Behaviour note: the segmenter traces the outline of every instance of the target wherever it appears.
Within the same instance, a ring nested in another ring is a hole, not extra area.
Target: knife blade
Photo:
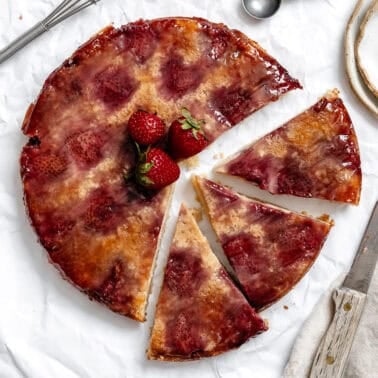
[[[347,275],[341,288],[336,289],[333,294],[333,298],[335,305],[335,314],[328,329],[323,338],[319,346],[314,358],[310,374],[310,378],[337,378],[342,377],[347,362],[354,338],[366,301],[368,289],[376,266],[378,255],[378,201],[374,208],[350,271]]]
[[[376,265],[378,254],[378,201],[374,208],[366,230],[360,244],[360,246],[350,270],[345,279],[343,286],[352,289],[365,293],[367,293]]]

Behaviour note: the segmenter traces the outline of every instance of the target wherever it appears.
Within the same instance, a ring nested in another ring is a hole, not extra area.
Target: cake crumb
[[[217,153],[213,155],[213,159],[215,160],[219,159],[223,159],[224,158],[224,154],[222,151],[221,153]]]
[[[286,305],[285,305],[282,307],[286,310],[288,310],[290,308]]]
[[[189,209],[192,215],[195,219],[198,223],[199,222],[203,219],[203,215],[202,210],[201,208],[191,208]]]
[[[319,217],[317,218],[322,221],[323,221],[332,225],[334,224],[334,222],[330,217],[328,214],[323,214]]]
[[[198,167],[199,167],[199,160],[197,156],[194,156],[190,158],[185,160],[183,163],[189,170],[194,169]]]
[[[18,18],[19,20],[23,20],[23,16],[21,13]]]
[[[340,92],[337,88],[333,88],[335,89],[328,90],[325,96],[328,100],[332,100],[338,97]]]

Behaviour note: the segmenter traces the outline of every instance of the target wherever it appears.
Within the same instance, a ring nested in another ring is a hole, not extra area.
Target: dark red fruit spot
[[[201,259],[193,255],[190,250],[173,250],[170,254],[166,269],[165,278],[165,283],[169,289],[179,296],[190,296],[197,291],[206,277],[206,274],[202,266]]]
[[[212,93],[210,102],[213,110],[220,113],[232,126],[243,120],[247,116],[255,110],[255,106],[253,104],[253,98],[252,93],[248,90],[234,85],[230,87],[222,87],[217,89]],[[217,117],[218,119],[221,117]]]
[[[92,130],[86,130],[79,132],[75,133],[67,138],[65,143],[69,153],[73,156],[74,160],[80,164],[91,165],[97,163],[102,157],[102,148],[108,139],[108,135],[104,132],[96,132]]]
[[[179,98],[191,91],[195,90],[200,84],[204,75],[204,71],[199,64],[184,64],[183,59],[180,55],[173,54],[166,63],[162,65],[161,71],[163,82],[163,87],[168,93],[169,97]]]
[[[312,258],[312,255],[318,251],[323,240],[323,233],[319,233],[313,222],[309,221],[305,221],[284,225],[286,226],[279,225],[276,231],[269,233],[272,235],[271,239],[272,243],[277,243],[279,252],[279,257],[281,266],[286,266],[294,264],[297,260],[309,258]]]
[[[229,31],[222,29],[210,27],[204,29],[204,31],[210,40],[210,46],[208,54],[211,59],[216,60],[220,59],[226,51],[231,38]]]
[[[43,219],[37,227],[40,238],[41,244],[46,248],[48,252],[53,252],[58,251],[76,223],[72,220],[67,219],[62,216],[58,216],[50,214],[47,215],[43,216]]]
[[[288,157],[283,165],[285,168],[280,171],[277,178],[277,193],[289,194],[293,194],[299,196],[306,197],[310,197],[314,186],[311,179],[304,170],[300,168],[299,162],[289,157]]]
[[[138,87],[138,82],[128,74],[125,68],[110,66],[95,76],[95,93],[105,104],[112,108],[116,108],[128,101]]]
[[[134,55],[137,62],[142,64],[146,62],[152,55],[156,48],[157,44],[157,37],[152,29],[148,23],[142,22],[144,23],[135,23],[124,26],[120,29],[122,33],[117,40],[117,46],[123,51],[130,51]]]
[[[195,311],[186,310],[188,311],[179,313],[176,318],[167,323],[166,342],[172,349],[172,354],[175,354],[183,356],[195,356],[196,352],[203,350],[203,343],[201,339],[199,326],[196,324],[196,320],[199,314],[191,313]]]
[[[247,205],[248,209],[247,212],[252,222],[259,222],[265,224],[263,225],[268,225],[275,222],[280,222],[284,220],[287,216],[281,211],[272,207],[264,205],[263,203],[252,202]]]
[[[220,334],[230,347],[235,347],[242,344],[251,337],[267,329],[267,328],[263,321],[247,303],[237,306],[233,306],[229,308],[225,315],[224,321],[220,325]]]
[[[31,174],[30,176],[51,178],[55,178],[65,172],[67,168],[67,161],[63,156],[52,153],[45,152],[47,153],[41,153],[34,156],[33,157],[31,153],[26,160],[25,158],[26,165],[22,164],[23,173]]]
[[[128,278],[125,271],[124,267],[121,261],[116,261],[111,270],[108,276],[101,285],[100,287],[94,290],[90,294],[90,296],[104,303],[113,305],[118,304],[125,304],[129,303],[132,298],[130,295],[125,294],[124,290],[127,284]]]
[[[237,267],[241,267],[245,273],[252,274],[258,273],[263,265],[267,263],[259,255],[259,243],[253,236],[249,235],[241,234],[233,237],[227,240],[222,241],[223,248],[226,255],[229,259],[232,266]]]
[[[96,189],[89,198],[89,205],[86,210],[83,217],[85,228],[88,230],[98,232],[112,232],[116,228],[119,221],[121,209],[119,205],[115,201],[105,190],[101,189]]]
[[[324,110],[329,102],[326,98],[322,97],[315,105],[314,104],[312,108],[315,112],[319,113]]]
[[[228,169],[231,174],[242,177],[257,184],[259,186],[264,189],[267,189],[269,185],[269,174],[271,170],[270,168],[275,165],[273,164],[274,156],[266,156],[263,158],[256,158],[253,152],[245,156],[243,153],[243,158],[236,160],[229,165]]]
[[[206,187],[213,193],[213,197],[217,202],[219,206],[219,208],[221,208],[239,200],[239,197],[228,189],[213,182],[206,179],[205,183]]]
[[[360,168],[360,157],[356,146],[352,137],[344,134],[333,137],[332,141],[324,144],[324,148],[322,150],[322,156],[331,158],[332,160],[336,160],[341,163],[343,167],[356,170]]]
[[[74,97],[76,98],[82,95],[82,82],[77,78],[76,78],[72,80],[70,85],[71,87],[72,97]]]

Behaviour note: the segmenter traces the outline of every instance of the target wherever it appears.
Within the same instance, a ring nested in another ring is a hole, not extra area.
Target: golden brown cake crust
[[[186,207],[182,206],[178,220],[174,237],[171,245],[163,283],[157,306],[155,321],[153,328],[148,354],[149,359],[172,361],[191,360],[216,355],[239,346],[249,338],[267,329],[266,325],[250,306],[244,297],[231,280],[211,250],[207,241],[201,233],[192,215]]]
[[[280,299],[293,288],[311,267],[318,255],[332,225],[332,221],[326,221],[299,214],[243,196],[223,186],[201,177],[194,177],[193,182],[226,255],[235,271],[238,278],[252,306],[260,311]]]
[[[141,321],[145,319],[145,309],[156,250],[170,193],[169,188],[156,193],[145,193],[123,179],[123,174],[128,175],[135,166],[135,150],[128,137],[126,124],[131,114],[139,109],[158,113],[168,125],[177,116],[182,106],[188,107],[196,117],[206,120],[205,132],[208,139],[212,141],[231,126],[262,106],[299,85],[278,63],[253,42],[220,24],[213,24],[203,19],[169,18],[149,21],[139,21],[117,28],[107,27],[80,48],[48,77],[36,102],[28,109],[23,125],[23,133],[31,139],[22,150],[21,166],[25,203],[33,226],[43,246],[47,249],[50,259],[71,282],[94,299],[104,303],[113,310]]]

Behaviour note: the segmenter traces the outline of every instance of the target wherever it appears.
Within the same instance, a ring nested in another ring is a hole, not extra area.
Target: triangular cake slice
[[[217,169],[218,172],[241,177],[274,194],[289,194],[304,197],[313,197],[349,203],[357,205],[359,201],[361,188],[361,172],[359,150],[356,135],[349,115],[342,101],[335,91],[317,101],[315,105],[256,142]]]
[[[237,288],[213,253],[208,242],[200,231],[192,215],[186,207],[182,206],[180,212],[166,267],[164,279],[157,307],[148,354],[149,359],[181,361],[216,355],[239,346],[251,337],[267,329],[266,325]]]
[[[316,219],[249,198],[232,191],[205,178],[195,177],[194,184],[224,251],[232,266],[252,306],[259,310],[266,308],[286,294],[304,275],[311,267],[318,255],[332,225],[327,219]]]

